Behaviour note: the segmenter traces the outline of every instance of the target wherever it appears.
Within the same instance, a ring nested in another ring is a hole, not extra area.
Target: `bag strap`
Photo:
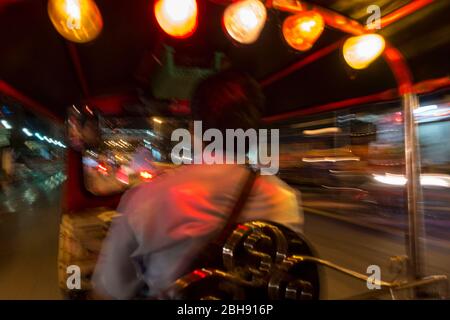
[[[249,196],[253,185],[258,175],[258,173],[250,169],[247,177],[246,177],[237,199],[229,215],[227,216],[226,221],[223,227],[207,241],[199,251],[186,269],[189,272],[200,267],[208,267],[212,263],[214,264],[217,259],[222,256],[221,248],[228,237],[234,229],[234,225],[239,216],[242,211]]]
[[[250,194],[255,181],[259,173],[249,168],[249,172],[246,177],[237,199],[229,215],[223,228],[219,231],[217,235],[212,237],[196,255],[195,259],[192,259],[190,266],[185,269],[189,272],[195,269],[204,267],[208,267],[212,257],[217,256],[221,258],[222,254],[221,250],[217,250],[222,247],[229,235],[234,229],[234,225],[243,209]]]
[[[213,242],[217,244],[222,244],[233,230],[235,223],[239,217],[244,207],[251,192],[253,186],[256,179],[259,174],[259,172],[252,170],[254,169],[249,168],[249,173],[246,178],[241,190],[238,198],[233,207],[231,212],[228,216],[225,225],[221,231]]]

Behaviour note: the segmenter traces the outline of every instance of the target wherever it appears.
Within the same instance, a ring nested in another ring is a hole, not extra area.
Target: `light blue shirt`
[[[138,186],[126,192],[122,198],[117,210],[122,216],[114,220],[103,247],[93,277],[94,289],[101,294],[117,299],[132,299],[144,285],[148,286],[150,296],[157,296],[185,272],[187,266],[212,233],[225,224],[226,215],[230,213],[248,173],[244,167],[236,165],[209,165],[204,164],[182,166],[165,175],[156,178],[152,181]],[[259,176],[255,182],[252,191],[237,222],[260,220],[277,222],[297,232],[301,232],[303,221],[299,194],[275,176]]]

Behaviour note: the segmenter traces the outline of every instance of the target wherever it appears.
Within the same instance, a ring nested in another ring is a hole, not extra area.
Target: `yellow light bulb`
[[[258,39],[263,28],[267,17],[267,14],[265,6],[260,0],[243,0],[230,4],[225,10],[223,18],[223,25],[228,35],[237,42],[245,44],[250,44],[254,42]]]
[[[48,5],[48,13],[51,21],[56,30],[65,38],[68,40],[79,43],[84,43],[94,40],[100,33],[103,27],[103,23],[101,14],[97,6],[93,0],[49,0]]]
[[[323,17],[319,13],[312,11],[305,11],[289,17],[284,21],[282,31],[283,29],[283,35],[287,43],[293,48],[297,50],[304,51],[309,50],[324,30],[325,25]]]
[[[380,35],[376,34],[367,34],[359,36],[352,37],[346,40],[343,47],[343,55],[345,60],[352,68],[357,69],[363,69],[369,66],[376,58],[380,56],[383,51],[385,47],[385,42],[384,38]]]
[[[180,38],[186,38],[192,35],[195,31],[197,24],[198,9],[196,0],[158,0],[155,4],[154,10],[155,16],[161,28],[168,34],[173,37]]]

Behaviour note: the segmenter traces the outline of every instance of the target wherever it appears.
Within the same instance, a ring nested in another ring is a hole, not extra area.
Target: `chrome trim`
[[[417,125],[414,118],[414,111],[419,105],[417,96],[414,94],[405,94],[402,96],[404,123],[404,132],[405,140],[404,144],[405,154],[405,167],[407,183],[406,182],[407,202],[408,226],[408,232],[406,235],[407,242],[408,262],[408,272],[410,280],[416,280],[422,278],[423,274],[422,258],[423,254],[423,250],[420,243],[420,239],[423,234],[423,209],[421,205],[422,193],[420,181],[420,160],[419,145],[417,137]]]

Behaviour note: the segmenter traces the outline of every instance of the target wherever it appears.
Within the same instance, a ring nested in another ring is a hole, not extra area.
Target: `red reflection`
[[[206,276],[208,275],[204,272],[199,270],[195,270],[194,272],[193,270],[193,274],[194,274],[199,277],[202,278],[208,277]]]
[[[245,231],[249,230],[250,229],[246,226],[239,224],[237,227],[237,228],[242,230]]]
[[[394,122],[399,123],[403,122],[403,120],[402,113],[400,112],[396,112],[394,116]]]
[[[100,173],[105,174],[107,174],[107,169],[104,165],[100,164],[98,164],[97,169]]]

